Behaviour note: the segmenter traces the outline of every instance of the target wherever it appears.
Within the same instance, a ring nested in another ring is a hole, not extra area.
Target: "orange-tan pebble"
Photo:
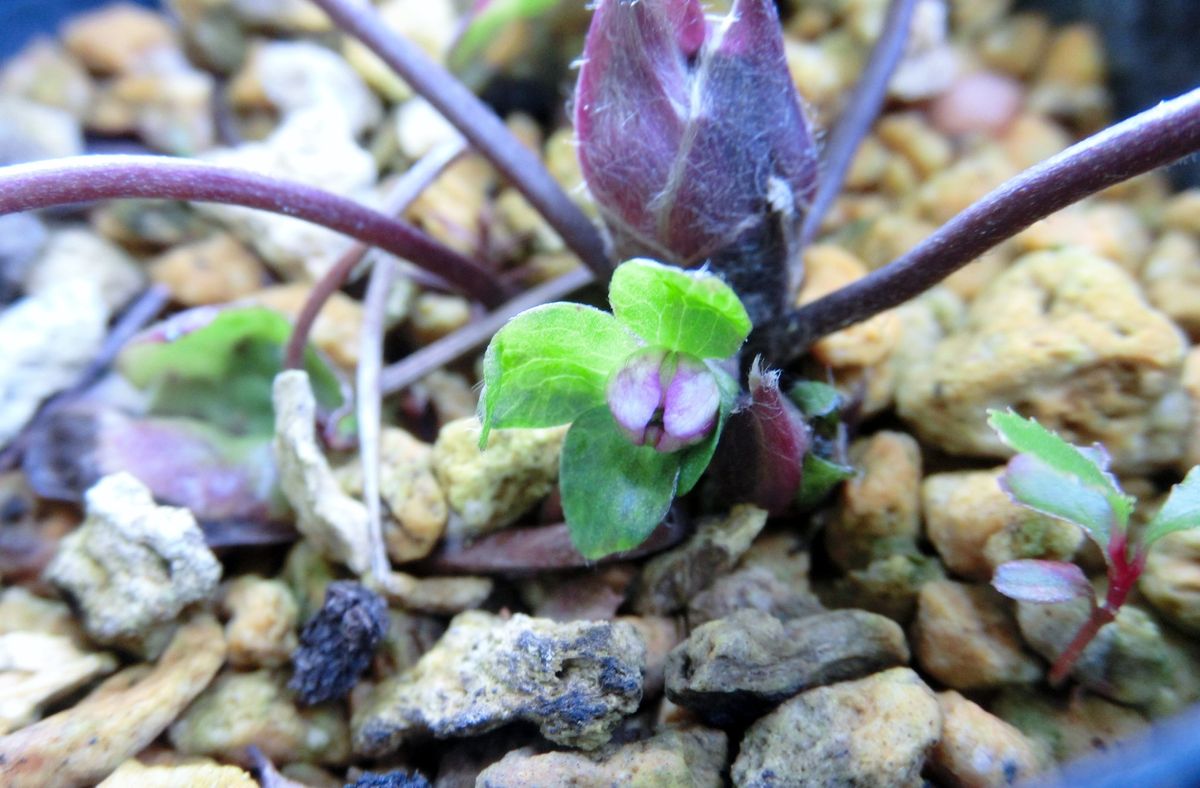
[[[954,155],[953,147],[948,139],[928,122],[922,114],[913,112],[887,114],[876,124],[876,133],[882,143],[902,156],[914,167],[918,175],[923,179],[949,165]]]
[[[230,618],[225,627],[230,663],[238,668],[278,667],[288,664],[297,645],[298,605],[288,586],[281,581],[250,575],[244,575],[231,582],[225,592],[221,607]]]
[[[1027,780],[1048,767],[1046,754],[1015,727],[993,715],[954,690],[938,693],[937,697],[943,720],[942,735],[930,755],[930,765],[951,784],[963,788],[989,788],[1012,785]]]
[[[225,303],[250,295],[261,287],[266,277],[265,269],[257,257],[231,234],[219,233],[205,239],[177,246],[164,253],[151,262],[149,269],[151,279],[169,288],[173,300],[185,306],[194,306]]]
[[[978,51],[983,60],[991,67],[1021,78],[1029,77],[1040,63],[1048,46],[1051,32],[1049,22],[1045,16],[1035,13],[1018,13],[999,22],[995,27],[984,33],[979,45]]]
[[[911,635],[916,662],[927,674],[946,686],[962,690],[994,688],[1008,684],[1026,684],[1038,682],[1042,674],[1040,662],[1024,649],[1010,603],[989,586],[958,583],[949,579],[923,584],[918,595],[917,612]]]
[[[131,3],[119,3],[74,18],[63,28],[63,39],[69,51],[94,73],[109,74],[129,72],[155,50],[178,47],[175,34],[165,17]]]
[[[899,339],[899,323],[894,315],[884,312],[856,325],[822,338],[815,343],[812,349],[813,355],[822,363],[833,367],[873,365],[885,359]],[[804,256],[806,275],[805,282],[797,298],[796,304],[804,304],[836,290],[866,275],[868,271],[861,261],[840,247],[826,244],[809,247]]]
[[[1092,251],[1099,256],[1117,263],[1129,273],[1136,274],[1150,249],[1151,239],[1145,224],[1134,210],[1123,204],[1111,202],[1096,202],[1088,204],[1076,204],[1060,211],[1034,224],[1015,237],[1014,241],[1021,251],[1031,252],[1075,246]]]
[[[1200,238],[1192,234],[1175,230],[1165,232],[1154,244],[1141,271],[1141,279],[1148,298],[1152,304],[1170,317],[1194,339],[1200,338]]]

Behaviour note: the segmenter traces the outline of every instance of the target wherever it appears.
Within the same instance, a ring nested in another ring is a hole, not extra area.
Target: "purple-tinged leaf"
[[[810,441],[810,431],[797,407],[778,389],[779,372],[762,373],[757,359],[749,375],[750,401],[748,406],[732,414],[722,435],[715,458],[717,474],[723,489],[733,502],[751,502],[776,515],[789,507],[801,485],[804,460]]]
[[[79,501],[87,489],[102,476],[122,471],[129,472],[149,488],[158,501],[190,509],[201,521],[269,521],[283,517],[286,510],[274,487],[276,478],[269,437],[235,438],[199,421],[175,418],[136,419],[111,409],[80,405],[54,412],[31,436],[22,464],[32,487],[44,498]]]
[[[1078,565],[1067,562],[1023,559],[1004,563],[997,568],[991,584],[1001,593],[1014,600],[1041,604],[1064,602],[1079,598],[1093,598],[1094,589]]]
[[[816,180],[816,150],[787,67],[775,6],[771,0],[735,0],[729,14],[717,20],[704,19],[698,0],[600,0],[588,33],[576,93],[575,118],[582,172],[611,232],[619,257],[646,256],[688,268],[708,261],[742,297],[756,325],[783,310],[791,284],[787,263]]]
[[[1077,477],[1057,470],[1029,454],[1020,454],[1010,460],[999,484],[1016,503],[1039,512],[1071,522],[1083,528],[1087,534],[1103,548],[1108,546],[1114,515],[1109,500],[1102,491],[1086,484]]]

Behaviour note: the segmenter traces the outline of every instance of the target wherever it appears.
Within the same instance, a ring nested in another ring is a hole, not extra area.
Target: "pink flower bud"
[[[709,262],[744,297],[756,326],[767,314],[754,303],[757,294],[769,312],[780,308],[792,283],[787,264],[794,251],[794,236],[802,220],[816,181],[816,150],[787,67],[773,0],[735,0],[728,16],[706,19],[697,0],[599,0],[587,39],[575,97],[575,121],[583,174],[610,230],[619,257],[646,256],[688,268]]]
[[[648,349],[634,354],[611,378],[607,392],[607,402],[616,423],[635,445],[649,445],[664,453],[674,452],[704,440],[715,426],[719,410],[720,394],[715,376],[701,360],[684,354],[669,353],[659,349]]]

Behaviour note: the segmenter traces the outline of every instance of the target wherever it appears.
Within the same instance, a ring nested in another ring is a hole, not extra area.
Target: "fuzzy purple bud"
[[[684,354],[671,353],[658,349],[648,349],[634,354],[611,378],[607,392],[607,402],[616,423],[635,445],[650,445],[661,452],[670,453],[700,442],[710,434],[716,423],[720,402],[720,393],[714,374],[701,360]]]
[[[816,150],[787,67],[777,15],[773,0],[735,0],[728,16],[706,19],[697,0],[599,0],[586,43],[575,99],[575,121],[583,174],[612,234],[619,257],[646,256],[688,268],[708,263],[740,293],[756,325],[780,312],[793,285],[795,239],[816,182]]]
[[[801,485],[804,459],[810,444],[810,431],[800,411],[779,388],[779,372],[763,372],[760,359],[756,359],[749,375],[750,397],[743,407],[732,414],[720,440],[714,462],[726,496],[733,501],[748,501],[777,515],[788,509]]]
[[[661,350],[642,351],[631,357],[612,377],[607,389],[607,401],[615,421],[635,445],[643,445],[646,441],[646,434],[648,426],[654,418],[664,399],[660,376],[660,371],[666,352]]]

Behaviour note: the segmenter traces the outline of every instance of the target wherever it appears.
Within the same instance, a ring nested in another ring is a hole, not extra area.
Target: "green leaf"
[[[1024,559],[1006,562],[997,567],[992,584],[999,592],[1011,599],[1039,604],[1049,604],[1069,601],[1079,598],[1094,598],[1094,590],[1081,569],[1075,564],[1058,561]]]
[[[808,419],[820,419],[835,415],[841,406],[842,396],[836,388],[827,384],[815,381],[799,381],[793,385],[787,394]]]
[[[490,0],[480,12],[474,15],[465,31],[456,43],[449,59],[452,68],[457,69],[475,59],[488,43],[493,40],[503,27],[521,19],[535,18],[554,8],[561,0]]]
[[[484,387],[479,404],[482,426],[480,445],[485,446],[491,428],[553,426],[568,423],[585,411],[604,402],[605,388],[610,372],[638,347],[637,340],[609,314],[588,306],[570,303],[551,303],[522,312],[507,323],[491,340],[484,357]]]
[[[1186,530],[1200,526],[1200,465],[1191,469],[1182,482],[1172,488],[1165,503],[1147,526],[1142,537],[1142,543],[1148,546],[1164,536],[1177,531]]]
[[[747,312],[734,291],[717,276],[701,271],[687,271],[644,259],[633,259],[616,268],[610,286],[609,297],[615,317],[651,345],[688,353],[701,358],[729,358],[737,352],[752,328]]]
[[[822,502],[837,485],[855,475],[855,468],[843,465],[809,452],[804,459],[801,485],[795,497],[796,506],[801,509],[812,509]]]
[[[681,452],[681,465],[676,496],[683,496],[692,490],[710,464],[726,422],[740,391],[737,381],[711,362],[709,367],[715,375],[720,391],[720,402],[717,422],[711,434],[702,442]]]
[[[1032,419],[1027,419],[1010,410],[1006,412],[991,410],[989,414],[989,424],[1000,436],[1004,442],[1018,452],[1030,454],[1059,474],[1073,477],[1086,486],[1101,492],[1108,501],[1117,527],[1124,531],[1133,509],[1134,499],[1123,492],[1106,468],[1107,457],[1101,446],[1089,447],[1085,452],[1067,442]]]
[[[127,345],[117,359],[117,367],[135,386],[152,391],[151,414],[194,418],[235,435],[273,435],[272,381],[281,368],[284,349],[291,332],[291,324],[285,316],[263,307],[220,310],[192,310],[147,331],[142,338]],[[311,348],[306,353],[306,364],[319,404],[329,410],[341,403],[341,388],[334,372]]]
[[[587,411],[573,423],[565,438],[560,461],[560,488],[564,513],[573,544],[586,559],[593,560],[636,547],[643,542],[667,514],[675,493],[680,461],[678,453],[660,453],[649,447],[632,445],[619,430],[607,407],[601,406]]]
[[[1000,481],[1001,485],[1016,502],[1036,511],[1069,521],[1085,529],[1091,537],[1103,547],[1108,547],[1113,516],[1110,504],[1102,491],[1081,482],[1077,477],[1058,471],[1031,454],[1019,454],[1010,461]]]

